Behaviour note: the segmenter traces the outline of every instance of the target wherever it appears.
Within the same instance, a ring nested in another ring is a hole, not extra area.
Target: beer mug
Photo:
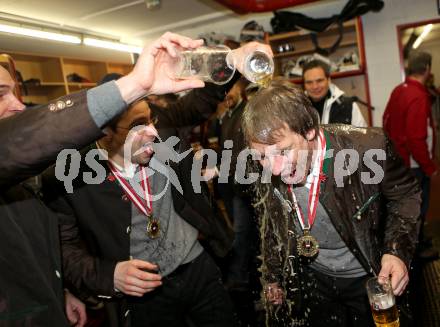
[[[379,277],[381,276],[368,279],[366,286],[373,317],[377,327],[400,327],[398,312],[395,299],[392,288],[390,278],[386,277]]]
[[[259,50],[255,50],[244,58],[226,46],[222,45],[215,46],[204,46],[194,49],[180,51],[174,69],[176,77],[182,79],[194,78],[220,85],[228,83],[232,78],[237,67],[241,67],[242,73],[249,81],[264,85],[268,83],[272,78],[274,67],[273,59],[263,51]]]

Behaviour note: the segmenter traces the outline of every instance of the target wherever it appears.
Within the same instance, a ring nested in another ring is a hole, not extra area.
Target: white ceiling
[[[166,31],[183,32],[195,38],[202,28],[206,31],[226,32],[220,29],[228,28],[237,34],[244,23],[250,20],[265,21],[267,25],[273,14],[269,13],[240,16],[213,0],[161,0],[161,8],[151,11],[147,10],[144,0],[0,0],[0,20],[10,20],[26,24],[46,25],[58,29],[70,29],[77,32],[81,32],[114,39],[125,43],[141,45],[157,37]],[[112,50],[92,49],[88,47],[62,44],[48,41],[42,41],[0,33],[0,50],[27,52],[75,57],[89,57],[96,60],[130,61],[129,55]],[[300,11],[304,8],[320,8],[325,11],[318,16],[326,16],[328,5],[337,4],[340,8],[348,0],[321,0],[317,2],[292,8],[285,8],[289,10]],[[198,32],[192,36],[191,32]]]
[[[61,0],[0,0],[0,10],[6,17],[10,14],[29,18],[57,25],[90,31],[119,39],[126,42],[137,43],[161,34],[169,29],[184,28],[215,21],[223,19],[227,16],[233,16],[232,11],[212,0],[162,0],[160,9],[148,11],[144,0]]]
[[[0,0],[0,21],[8,20],[22,23],[26,25],[39,25],[62,29],[72,30],[109,38],[122,42],[137,45],[142,45],[155,38],[167,31],[177,31],[209,24],[238,16],[227,8],[212,0],[161,0],[161,8],[148,11],[144,0],[4,0]],[[0,33],[0,51],[25,52],[83,58],[88,58],[96,60],[108,60],[120,62],[130,62],[131,58],[128,54],[110,50],[80,46],[48,41],[44,41]]]
[[[434,26],[430,32],[425,38],[423,43],[435,42],[436,41],[438,42],[440,38],[440,23],[436,23],[432,25]],[[412,33],[415,33],[416,35],[417,36],[421,34],[425,25],[420,25],[422,26],[408,28],[403,31],[402,36],[402,44],[406,44]]]

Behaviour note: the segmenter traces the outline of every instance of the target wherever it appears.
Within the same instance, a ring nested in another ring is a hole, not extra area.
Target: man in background
[[[358,106],[352,98],[344,96],[344,92],[331,82],[330,71],[330,67],[325,62],[316,59],[306,63],[303,67],[303,76],[304,90],[319,114],[321,124],[333,124],[337,123],[348,124],[359,127],[364,127],[368,126]]]
[[[434,259],[438,257],[438,253],[425,238],[424,231],[424,224],[429,205],[430,181],[431,176],[437,173],[438,169],[434,159],[434,150],[435,130],[431,110],[431,102],[429,93],[425,85],[431,73],[432,56],[425,52],[412,52],[408,61],[408,76],[405,81],[396,87],[391,94],[383,116],[383,128],[393,142],[397,151],[403,159],[405,163],[412,171],[419,180],[422,190],[421,223],[419,238],[419,246],[417,254],[421,259]]]

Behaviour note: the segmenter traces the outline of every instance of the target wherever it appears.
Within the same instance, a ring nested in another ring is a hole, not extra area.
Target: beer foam
[[[393,297],[388,294],[383,294],[381,295],[375,295],[372,305],[375,310],[385,310],[391,308],[395,303],[395,301],[394,297]]]

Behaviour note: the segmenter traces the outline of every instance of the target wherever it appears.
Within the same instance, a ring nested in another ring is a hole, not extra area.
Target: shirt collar
[[[136,170],[139,165],[131,162],[129,162],[126,168],[123,167],[110,158],[106,159],[111,163],[113,167],[115,167],[123,178],[127,179],[132,178],[135,174]],[[96,146],[98,151],[100,152],[104,155],[105,150],[100,147],[98,143],[99,142],[96,142]],[[107,158],[107,155],[103,156]]]
[[[419,81],[411,78],[406,77],[405,82],[406,84],[410,84],[417,87],[422,90],[426,92],[427,90],[426,86]]]

